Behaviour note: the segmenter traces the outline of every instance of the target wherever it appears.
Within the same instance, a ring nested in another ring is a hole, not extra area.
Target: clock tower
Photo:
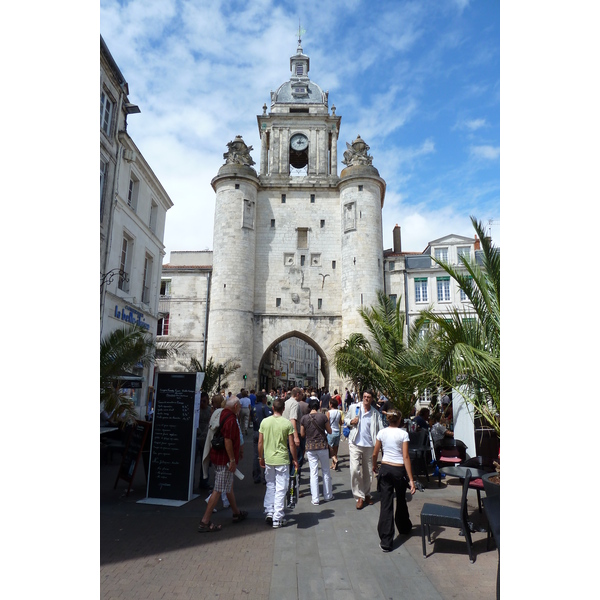
[[[358,310],[375,304],[377,291],[383,289],[383,267],[382,210],[386,184],[372,164],[367,143],[358,135],[351,144],[347,143],[342,164],[347,165],[338,176],[337,147],[341,118],[329,103],[328,94],[309,78],[310,62],[299,40],[296,54],[290,58],[291,78],[270,95],[270,108],[264,105],[262,114],[257,116],[261,147],[258,174],[248,147],[239,136],[228,144],[229,151],[224,154],[225,163],[211,183],[216,193],[213,262],[207,352],[218,363],[235,358],[241,365],[240,373],[249,373],[248,387],[266,388],[271,385],[269,355],[279,342],[289,337],[297,337],[310,343],[321,358],[321,383],[333,389],[346,387],[333,368],[334,347],[355,332],[367,333]]]

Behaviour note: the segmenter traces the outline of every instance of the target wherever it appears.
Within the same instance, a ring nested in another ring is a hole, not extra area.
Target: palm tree
[[[182,364],[189,372],[204,372],[205,376],[200,389],[211,395],[219,393],[221,389],[230,387],[227,378],[240,368],[240,364],[234,359],[229,359],[222,363],[215,363],[213,357],[209,357],[205,368],[197,358],[191,357],[188,362]]]
[[[500,252],[486,235],[483,224],[471,216],[474,228],[481,241],[482,265],[463,256],[459,257],[460,265],[455,267],[433,258],[458,284],[470,302],[476,317],[470,312],[456,309],[443,313],[434,312],[431,308],[420,313],[412,328],[409,342],[410,352],[402,357],[403,367],[412,372],[414,381],[435,381],[444,386],[458,388],[462,395],[473,405],[476,413],[500,436]],[[426,335],[420,337],[418,333],[429,325]]]
[[[146,366],[154,360],[155,349],[152,336],[147,330],[136,325],[132,325],[114,331],[108,334],[100,342],[100,397],[101,405],[114,421],[125,423],[135,422],[138,416],[133,402],[122,393],[123,382],[121,377],[138,365]]]
[[[352,380],[357,389],[372,388],[381,392],[405,415],[409,414],[414,402],[412,398],[414,385],[403,370],[397,368],[398,358],[406,352],[404,340],[405,315],[400,312],[400,302],[396,303],[382,291],[377,291],[377,305],[373,307],[361,308],[359,312],[370,334],[372,342],[362,333],[354,333],[335,350],[334,363],[339,374]]]

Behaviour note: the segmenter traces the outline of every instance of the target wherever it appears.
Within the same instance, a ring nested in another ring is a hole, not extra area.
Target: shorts
[[[215,479],[213,491],[216,491],[222,493],[227,493],[231,492],[233,482],[233,478],[234,474],[230,472],[228,467],[225,465],[215,465]]]
[[[338,434],[327,434],[327,438],[328,444],[329,446],[334,447],[339,446],[340,440],[340,433],[336,433]]]

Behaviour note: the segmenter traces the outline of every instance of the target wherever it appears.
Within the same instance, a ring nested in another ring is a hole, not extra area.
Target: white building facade
[[[205,347],[207,338],[208,316],[208,304],[210,295],[213,255],[212,251],[175,251],[170,253],[169,263],[163,265],[159,301],[159,308],[157,330],[157,364],[161,371],[184,371],[191,358],[195,358],[204,368],[206,356]],[[166,346],[176,346],[177,353],[168,353]]]
[[[159,292],[164,251],[163,239],[167,211],[174,205],[160,182],[127,132],[127,116],[141,111],[128,100],[128,85],[101,37],[100,118],[100,165],[101,169],[100,194],[100,276],[101,280],[100,317],[100,338],[119,328],[135,322],[155,335],[158,321]],[[126,389],[135,402],[142,418],[145,412],[149,389],[153,382],[153,367],[143,368],[139,366],[130,379],[132,387]]]

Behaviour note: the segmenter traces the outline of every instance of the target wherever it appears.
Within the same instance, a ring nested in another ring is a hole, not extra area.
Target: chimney
[[[396,224],[393,230],[393,249],[394,253],[401,253],[401,228]]]
[[[480,240],[478,239],[476,233],[474,236],[475,241],[474,244],[474,250],[480,250]]]

